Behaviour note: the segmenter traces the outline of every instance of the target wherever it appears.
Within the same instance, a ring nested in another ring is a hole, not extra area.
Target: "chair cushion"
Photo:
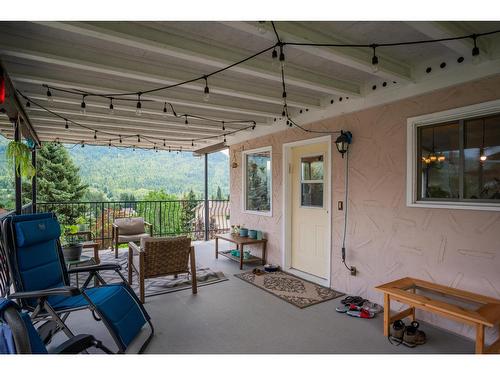
[[[145,232],[145,228],[144,219],[141,217],[137,217],[135,218],[124,218],[116,219],[114,222],[115,225],[118,226],[120,235],[133,235],[143,233]]]
[[[150,234],[146,233],[140,233],[142,234],[128,235],[119,235],[118,238],[118,242],[122,243],[133,242],[141,241],[142,239],[150,237]]]
[[[108,284],[102,286],[85,289],[85,293],[100,312],[112,326],[113,330],[124,344],[126,346],[132,341],[146,322],[146,318],[142,312],[138,304],[137,298],[132,295],[133,292],[123,284]],[[69,309],[74,309],[88,306],[88,301],[81,295],[76,296],[59,298],[59,301],[55,302],[49,298],[51,305],[58,311]]]

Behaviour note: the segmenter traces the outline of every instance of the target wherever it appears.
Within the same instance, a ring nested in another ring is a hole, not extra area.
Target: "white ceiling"
[[[48,102],[43,84],[98,93],[143,91],[210,73],[274,44],[276,40],[269,21],[264,24],[266,31],[258,30],[258,22],[211,22],[0,22],[0,58],[10,74],[15,86],[26,95],[66,117],[92,128],[125,136],[138,134],[165,140],[167,145],[191,150],[222,141],[223,132],[220,124],[190,118],[187,128],[183,118],[175,118],[170,111],[166,117],[162,110],[164,101],[172,103],[177,113],[187,113],[226,121],[237,120],[257,122],[256,135],[281,130],[282,94],[280,71],[272,62],[270,52],[209,79],[210,101],[203,101],[203,81],[143,96],[143,115],[135,116],[135,101],[114,103],[115,114],[108,114],[109,99],[95,97],[86,97],[87,115],[80,115],[81,96],[53,91],[53,102]],[[432,66],[434,75],[465,67],[476,69],[470,64],[472,44],[471,39],[441,43],[378,49],[380,71],[373,73],[371,63],[371,49],[286,46],[286,77],[288,106],[292,115],[307,122],[317,114],[324,116],[332,101],[338,104],[341,97],[358,108],[371,97],[386,90],[386,98],[397,99],[399,91],[413,87],[426,79],[425,67]],[[283,42],[352,43],[381,43],[457,36],[500,29],[500,22],[275,22]],[[63,120],[33,106],[28,113],[41,140],[52,141],[57,138],[66,143],[94,143],[94,132],[74,126],[65,132]],[[483,61],[492,62],[500,57],[500,33],[479,40]],[[0,130],[7,136],[12,136],[11,124],[0,118]],[[221,137],[198,142],[191,148],[191,140],[212,135]],[[123,145],[137,145],[137,136],[123,139]],[[98,134],[98,143],[107,144],[110,137]],[[249,130],[233,138],[251,137],[255,135]],[[227,131],[239,129],[246,125],[226,125]],[[439,62],[447,62],[447,69],[439,69]],[[140,146],[153,147],[152,143],[143,141]],[[461,65],[456,61],[461,55],[466,59]]]

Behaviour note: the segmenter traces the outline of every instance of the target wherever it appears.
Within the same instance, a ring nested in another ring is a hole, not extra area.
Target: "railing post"
[[[205,226],[205,241],[208,241],[209,239],[210,222],[209,215],[209,210],[208,189],[208,153],[205,153],[205,179],[204,204],[205,212],[204,216]]]
[[[22,184],[20,172],[15,165],[14,177],[15,175],[15,211],[17,216],[22,213]],[[14,121],[14,139],[17,143],[21,141],[20,124],[18,119]]]
[[[104,202],[101,202],[101,246],[104,247],[104,230],[105,232],[104,223]]]
[[[35,147],[32,151],[32,161],[31,159],[32,165],[35,169],[35,173],[32,179],[32,195],[31,199],[32,203],[32,213],[36,213],[37,211],[37,179],[36,166],[36,162],[37,152]]]

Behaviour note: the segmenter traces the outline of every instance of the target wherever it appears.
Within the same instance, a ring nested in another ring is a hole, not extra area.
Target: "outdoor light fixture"
[[[473,37],[472,35],[474,46],[472,50],[472,63],[475,64],[476,64],[480,62],[480,56],[479,58],[480,52],[480,51],[477,45],[477,37],[474,33]]]
[[[342,158],[344,158],[344,154],[349,151],[348,150],[349,146],[352,142],[352,134],[349,130],[345,132],[341,130],[341,134],[340,135],[336,140],[335,142],[337,149],[342,156]]]
[[[48,88],[46,94],[47,96],[47,100],[50,102],[54,101],[53,100],[52,94],[50,90],[50,88]]]
[[[482,144],[480,150],[480,158],[479,158],[481,163],[485,162],[487,159],[487,157],[485,153],[485,120],[483,117],[482,124]]]

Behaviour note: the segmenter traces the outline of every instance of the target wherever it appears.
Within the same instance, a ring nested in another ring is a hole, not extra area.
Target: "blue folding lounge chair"
[[[44,322],[38,329],[46,344],[57,330],[63,330],[69,338],[75,337],[65,322],[70,312],[89,308],[97,321],[101,319],[118,347],[118,352],[123,353],[134,339],[141,332],[144,325],[148,323],[151,332],[138,352],[142,352],[153,337],[154,331],[150,317],[132,289],[128,285],[120,272],[121,267],[117,264],[102,264],[75,268],[71,270],[67,270],[59,240],[60,234],[60,226],[54,213],[45,213],[11,216],[3,219],[2,230],[3,245],[8,261],[15,292],[8,297],[17,300],[22,308],[30,312],[34,323]],[[106,284],[97,272],[104,270],[115,270],[125,282],[116,284]],[[70,286],[69,273],[88,272],[88,277],[81,289]],[[89,283],[95,276],[101,282],[100,286],[88,288]]]
[[[93,347],[101,350],[105,353],[111,354],[112,352],[91,335],[83,334],[78,335],[66,341],[54,348],[48,351],[41,338],[34,327],[29,316],[26,312],[22,312],[19,306],[11,300],[0,298],[0,354],[76,354],[84,352]]]

